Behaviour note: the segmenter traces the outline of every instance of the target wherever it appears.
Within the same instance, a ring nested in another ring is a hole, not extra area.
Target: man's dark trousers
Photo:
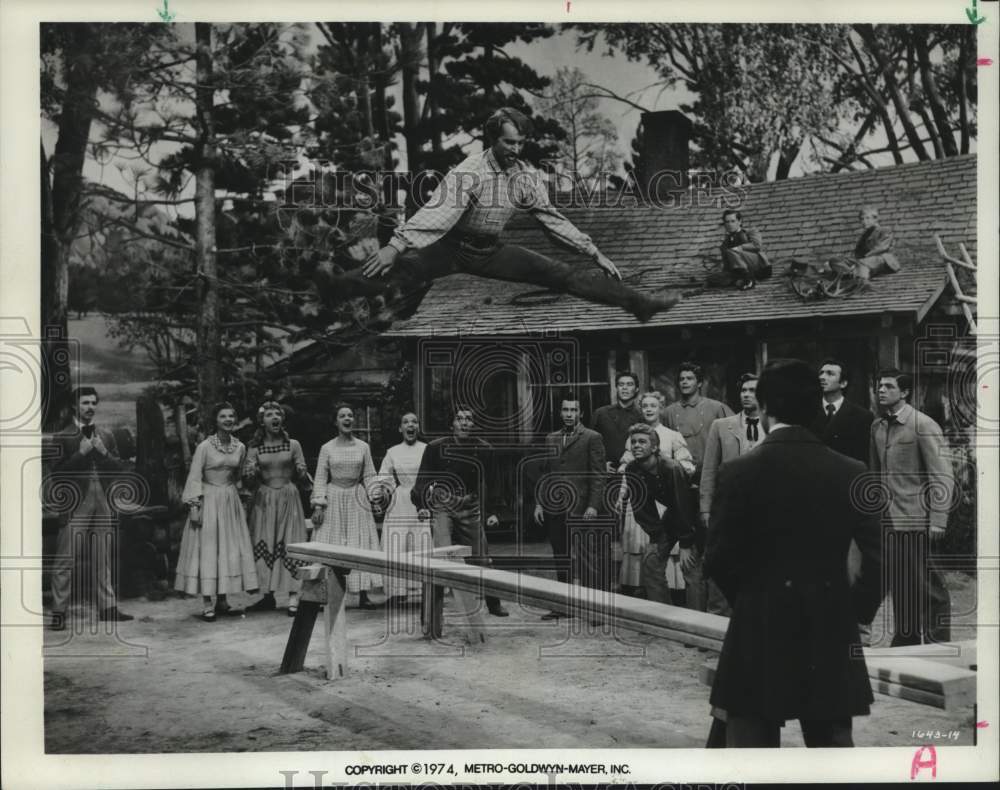
[[[433,510],[432,527],[433,543],[436,548],[453,544],[472,547],[473,555],[472,564],[487,566],[491,563],[488,558],[488,547],[482,520],[481,510],[478,495],[469,494],[456,500],[455,505],[450,505],[447,510]],[[495,596],[484,596],[488,609],[493,610],[500,606],[500,600]]]
[[[944,582],[940,566],[932,553],[929,537],[924,529],[893,529],[887,520],[888,527],[884,533],[884,576],[883,597],[887,593],[891,596],[895,627],[891,647],[921,644],[923,642],[950,642],[950,597]]]
[[[648,297],[608,276],[596,266],[572,266],[523,247],[503,243],[492,237],[459,237],[450,235],[426,248],[407,251],[399,256],[388,280],[398,282],[405,295],[427,287],[433,280],[458,272],[473,274],[486,278],[531,284],[579,297],[585,300],[620,307],[632,313]],[[379,278],[366,278],[360,268],[332,278],[330,286],[338,297],[375,296],[384,292],[387,282]]]
[[[601,590],[610,590],[612,577],[611,564],[611,546],[614,529],[614,520],[608,517],[599,517],[589,520],[563,513],[545,513],[545,519],[554,558],[565,561],[565,565],[557,569],[557,581],[571,584],[574,573],[579,578],[581,586]]]

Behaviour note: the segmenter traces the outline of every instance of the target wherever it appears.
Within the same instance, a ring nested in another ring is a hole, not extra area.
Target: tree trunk
[[[435,40],[437,36],[437,24],[429,21],[425,24],[426,36],[426,48],[429,79],[429,83],[433,83],[438,67],[435,45]],[[433,95],[430,91],[427,97],[430,118],[431,132],[430,136],[433,153],[438,154],[443,150],[442,136],[437,124],[439,110]]]
[[[965,154],[969,153],[970,137],[970,132],[968,114],[968,97],[966,73],[969,67],[968,63],[971,49],[969,43],[973,35],[971,27],[961,34],[958,60],[956,73],[957,93],[959,100],[960,140],[960,153]],[[974,48],[974,41],[971,42]]]
[[[213,79],[212,28],[209,23],[195,23],[197,53],[196,64],[196,112],[200,122],[200,138],[196,148],[196,190],[195,194],[196,228],[195,253],[198,272],[201,309],[198,328],[197,370],[200,413],[205,434],[213,433],[215,425],[210,424],[211,411],[214,404],[221,400],[222,387],[220,366],[221,346],[215,228],[215,147],[213,117],[214,94]]]
[[[417,173],[422,169],[423,159],[418,133],[420,114],[417,84],[421,59],[419,24],[399,23],[400,33],[400,59],[402,67],[402,92],[404,137],[406,141],[407,167],[411,182]],[[407,218],[416,211],[416,202],[412,187],[408,184],[405,210]]]
[[[919,160],[925,161],[930,158],[920,138],[919,133],[909,115],[909,110],[893,73],[892,65],[886,57],[879,44],[873,26],[869,25],[855,25],[854,28],[863,39],[867,47],[877,62],[891,100],[897,115],[902,125],[907,139]]]
[[[87,51],[92,30],[88,24],[71,25],[71,40],[64,54],[66,90],[59,118],[58,135],[51,163],[51,178],[44,151],[41,145],[41,298],[42,352],[45,366],[42,378],[44,412],[42,422],[45,429],[54,429],[61,420],[62,412],[70,403],[73,383],[69,366],[70,357],[67,340],[68,270],[71,246],[80,228],[83,188],[83,169],[87,144],[96,105],[97,87],[92,59]]]
[[[381,23],[372,23],[371,52],[372,67],[375,71],[373,78],[373,108],[375,127],[383,151],[381,165],[387,171],[392,169],[391,135],[389,121],[389,115],[386,98],[387,80],[386,70],[382,67],[383,37]]]
[[[922,87],[937,129],[937,133],[944,156],[956,156],[958,152],[947,111],[941,98],[932,70],[926,35],[926,31],[913,34],[917,55]]]

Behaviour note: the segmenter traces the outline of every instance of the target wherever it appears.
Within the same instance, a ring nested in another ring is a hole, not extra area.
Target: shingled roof
[[[619,308],[591,304],[571,296],[542,293],[533,285],[489,280],[461,273],[437,280],[412,316],[395,324],[387,335],[406,336],[524,333],[551,331],[585,331],[804,318],[901,313],[921,318],[946,288],[946,274],[932,236],[939,233],[948,251],[956,255],[959,241],[975,256],[977,171],[975,154],[868,171],[817,175],[743,187],[739,206],[746,223],[760,230],[772,263],[788,257],[820,257],[851,252],[859,234],[857,209],[865,203],[879,207],[881,224],[894,230],[901,272],[873,279],[870,291],[841,299],[806,303],[788,289],[776,265],[775,276],[747,293],[729,289],[707,289],[643,325]],[[566,208],[563,212],[619,266],[625,280],[643,290],[670,285],[685,288],[704,279],[703,256],[718,256],[721,210],[734,203],[734,192],[702,194],[699,206],[673,208],[633,207]],[[593,266],[586,258],[553,245],[533,219],[521,214],[510,223],[504,237],[508,243],[519,244],[578,266]]]

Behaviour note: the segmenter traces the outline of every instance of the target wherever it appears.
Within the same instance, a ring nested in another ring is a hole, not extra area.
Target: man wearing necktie
[[[744,373],[738,378],[741,406],[741,411],[733,416],[714,420],[711,424],[705,446],[699,495],[702,522],[707,526],[714,496],[719,468],[724,463],[749,452],[756,447],[764,437],[764,432],[760,425],[756,392],[758,377],[756,373]],[[731,613],[730,608],[718,587],[710,580],[708,612],[727,616]]]
[[[113,435],[93,424],[99,400],[94,387],[81,387],[74,393],[75,417],[52,438],[59,454],[46,478],[46,506],[60,509],[57,549],[51,580],[52,596],[52,620],[49,626],[54,630],[64,630],[73,604],[91,602],[77,599],[83,594],[96,596],[98,619],[102,621],[126,621],[134,618],[117,610],[112,581],[113,541],[116,518],[109,505],[107,492],[117,473],[123,470]],[[74,565],[82,555],[85,545],[90,545],[91,577],[73,586]]]
[[[874,418],[870,411],[845,399],[845,391],[849,383],[843,363],[835,358],[827,358],[822,363],[818,376],[822,396],[810,428],[826,445],[867,465],[869,461],[869,446],[871,425]]]
[[[944,537],[954,494],[953,472],[941,429],[933,419],[912,407],[907,401],[912,392],[912,377],[895,369],[879,372],[877,395],[882,417],[872,423],[870,437],[870,469],[879,475],[888,506],[883,515],[884,553],[883,592],[891,593],[895,628],[892,647],[950,640],[950,598],[939,566],[932,554],[932,546]]]
[[[609,590],[611,575],[610,547],[613,536],[613,522],[598,519],[598,512],[605,488],[605,447],[600,433],[582,426],[580,402],[576,394],[568,393],[562,398],[560,410],[563,428],[546,436],[546,447],[549,454],[543,465],[536,491],[535,521],[540,526],[547,526],[554,557],[567,563],[556,571],[559,582],[572,583],[573,575],[568,566],[578,567],[581,585],[600,590]],[[542,619],[556,619],[564,614],[554,611],[544,615]],[[579,540],[571,540],[571,531]]]
[[[875,416],[870,411],[846,399],[844,394],[849,382],[843,362],[833,357],[823,360],[818,376],[822,397],[817,405],[815,416],[810,426],[813,433],[831,449],[860,461],[867,466],[869,462],[869,449],[871,426]],[[861,554],[859,548],[852,542],[848,555],[848,565],[850,577],[855,579],[860,572]],[[862,644],[869,645],[871,637],[871,624],[858,623]]]

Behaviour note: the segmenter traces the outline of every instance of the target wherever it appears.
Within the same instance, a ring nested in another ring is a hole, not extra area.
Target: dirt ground
[[[277,674],[291,622],[284,610],[206,623],[199,621],[200,599],[171,597],[162,601],[128,600],[121,607],[137,618],[108,633],[45,632],[45,741],[47,753],[140,753],[489,748],[702,747],[709,727],[708,688],[699,681],[699,667],[713,655],[666,640],[625,631],[612,635],[577,621],[542,622],[539,611],[508,602],[511,618],[489,618],[487,644],[465,647],[460,624],[447,616],[455,603],[447,598],[444,640],[438,644],[421,638],[417,606],[387,629],[387,610],[361,611],[348,602],[349,672],[342,680],[326,681],[321,652],[322,619],[318,621],[303,673]],[[872,716],[854,719],[857,746],[906,746],[920,742],[913,729],[960,733],[950,744],[972,744],[972,712],[954,714],[877,694]],[[955,574],[949,579],[959,613],[973,593],[972,580]],[[802,746],[796,722],[783,729],[782,745]],[[234,605],[253,601],[249,596],[233,596]],[[959,628],[952,638],[971,638]]]

